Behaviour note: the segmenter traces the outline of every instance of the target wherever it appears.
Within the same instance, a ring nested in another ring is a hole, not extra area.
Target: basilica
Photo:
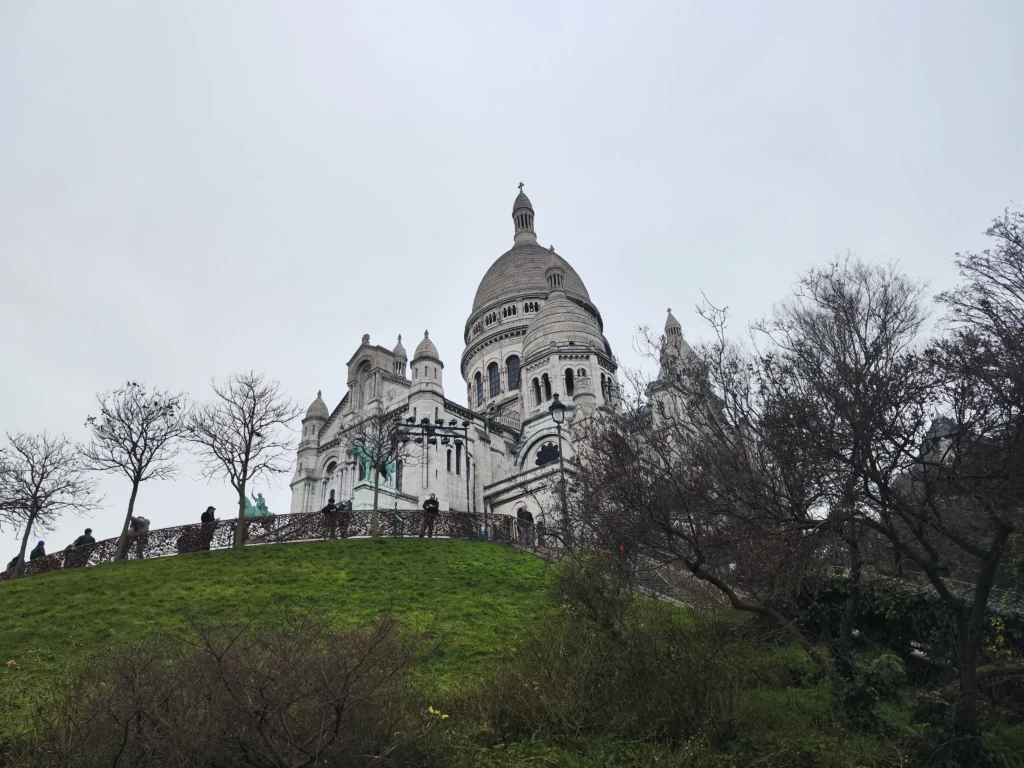
[[[467,409],[445,395],[445,364],[427,332],[409,357],[400,337],[392,350],[372,343],[368,334],[348,361],[347,391],[332,411],[318,393],[303,419],[290,511],[294,513],[318,511],[332,498],[351,501],[355,510],[373,508],[374,478],[351,434],[371,413],[396,410],[406,422],[457,426],[466,439],[423,440],[414,444],[379,478],[379,508],[417,508],[433,493],[443,509],[509,516],[525,504],[539,520],[554,515],[553,490],[561,472],[571,473],[574,424],[620,405],[616,361],[603,329],[603,319],[578,272],[553,248],[540,245],[534,227],[535,210],[521,187],[513,206],[514,242],[489,268],[479,284],[465,328],[459,374],[466,387]],[[669,340],[682,338],[671,312],[665,329]]]

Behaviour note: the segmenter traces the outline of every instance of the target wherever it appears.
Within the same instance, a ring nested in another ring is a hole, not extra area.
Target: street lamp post
[[[563,534],[567,542],[571,542],[571,532],[569,524],[566,495],[563,452],[562,435],[562,425],[564,421],[566,406],[561,402],[558,394],[553,394],[553,399],[548,411],[557,428],[558,440],[558,454],[560,478],[560,495],[562,510],[562,520]]]

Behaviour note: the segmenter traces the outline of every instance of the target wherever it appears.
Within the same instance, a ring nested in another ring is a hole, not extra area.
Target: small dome
[[[682,326],[673,314],[670,308],[666,311],[668,313],[665,325],[665,329],[667,333],[671,329],[678,329],[681,336]]]
[[[395,357],[403,360],[408,359],[406,351],[402,343],[402,339],[401,335],[398,335],[397,343],[393,350],[393,353]]]
[[[605,342],[597,320],[584,309],[566,296],[563,291],[557,290],[550,293],[547,300],[529,324],[524,340],[523,355],[525,361],[550,349],[552,343],[561,348],[571,345],[582,352],[586,350],[605,352]]]
[[[526,209],[533,210],[532,204],[526,194],[520,190],[520,191],[514,203],[513,212],[522,209]]]
[[[437,349],[433,342],[429,339],[429,331],[425,331],[424,338],[417,347],[414,354],[414,361],[422,359],[431,359],[435,361],[440,362],[439,354]]]
[[[309,419],[313,418],[326,420],[329,416],[329,412],[326,404],[322,398],[322,393],[319,390],[316,398],[307,410],[305,418]]]

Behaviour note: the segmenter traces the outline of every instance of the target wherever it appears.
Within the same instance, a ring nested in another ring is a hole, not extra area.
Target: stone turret
[[[303,419],[295,473],[290,484],[292,491],[292,503],[290,512],[302,512],[315,490],[315,484],[312,478],[315,471],[318,453],[320,432],[329,417],[329,411],[322,397],[322,392],[318,391],[317,396],[308,409]]]
[[[673,314],[671,309],[667,309],[667,314],[660,358],[660,368],[658,378],[659,383],[665,381],[679,374],[679,365],[692,350],[686,342],[683,333],[682,326]]]
[[[412,362],[412,381],[414,389],[432,391],[443,395],[443,371],[444,365],[439,356],[438,350],[429,337],[429,331],[424,331],[424,337],[415,350]]]
[[[404,377],[406,376],[406,367],[408,360],[406,351],[402,343],[402,338],[399,334],[397,338],[397,343],[393,350],[395,370],[395,374]]]
[[[596,410],[598,402],[592,378],[587,375],[585,368],[580,368],[575,375],[573,401],[575,408],[572,421],[577,423],[586,419]]]

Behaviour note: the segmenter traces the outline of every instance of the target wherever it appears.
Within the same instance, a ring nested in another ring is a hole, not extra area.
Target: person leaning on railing
[[[209,505],[201,516],[200,550],[210,550],[216,527],[215,507]]]
[[[345,500],[340,506],[338,510],[337,515],[341,538],[347,538],[349,534],[349,529],[352,519],[352,514],[353,510],[351,500]]]
[[[136,551],[136,558],[141,560],[144,556],[144,551],[145,547],[148,542],[150,523],[148,519],[140,515],[131,517],[129,536],[134,540]]]
[[[92,535],[92,529],[88,528],[65,550],[64,565],[65,568],[74,567],[84,567],[87,563],[89,554],[96,543],[95,539]]]

